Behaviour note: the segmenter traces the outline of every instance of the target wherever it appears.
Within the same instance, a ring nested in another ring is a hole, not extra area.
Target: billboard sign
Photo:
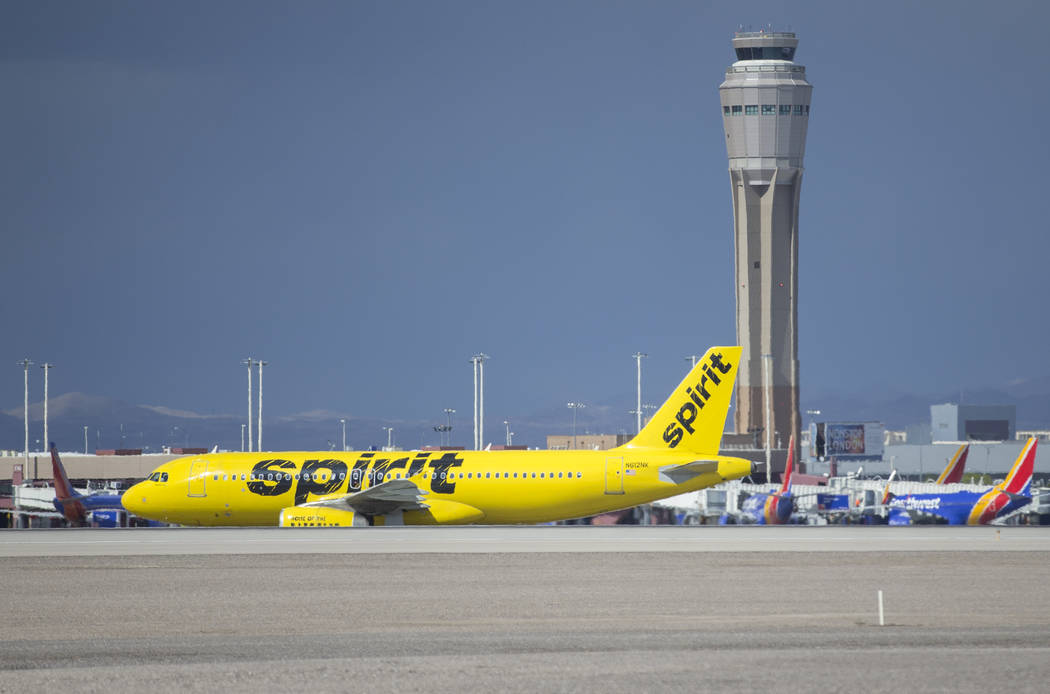
[[[883,454],[884,426],[879,422],[818,422],[810,425],[810,438],[812,442],[810,460],[821,461],[832,459],[845,460],[881,459]]]

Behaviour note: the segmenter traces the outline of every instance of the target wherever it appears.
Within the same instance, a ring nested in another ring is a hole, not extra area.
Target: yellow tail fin
[[[701,454],[718,455],[741,353],[741,346],[712,347],[696,365],[638,434],[625,446],[635,448],[673,449]]]

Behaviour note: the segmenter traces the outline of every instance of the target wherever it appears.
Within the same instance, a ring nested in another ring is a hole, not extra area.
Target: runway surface
[[[1044,691],[1050,655],[1050,532],[1036,528],[803,528],[533,528],[33,531],[0,532],[0,612],[6,617],[0,643],[0,693],[66,688],[76,691],[401,691],[717,691],[862,689],[866,691]],[[886,626],[878,626],[876,591],[884,593]]]
[[[150,528],[122,529],[58,529],[0,532],[0,556],[65,556],[215,554],[417,553],[684,552],[802,552],[823,551],[848,552],[907,551],[1050,551],[1050,528],[1026,527],[970,527],[932,526],[911,528],[848,526],[455,526],[437,527],[313,528]]]

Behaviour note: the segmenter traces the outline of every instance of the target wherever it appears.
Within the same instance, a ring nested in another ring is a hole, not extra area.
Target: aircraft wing
[[[919,509],[903,509],[910,519],[913,524],[948,524],[948,519],[942,515]]]
[[[408,510],[420,510],[429,508],[423,497],[430,492],[421,489],[412,481],[405,479],[387,481],[364,490],[340,496],[326,498],[301,504],[300,508],[315,507],[327,507],[351,511],[368,515],[379,515]]]

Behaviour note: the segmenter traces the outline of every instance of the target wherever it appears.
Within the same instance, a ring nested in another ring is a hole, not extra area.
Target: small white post
[[[884,617],[884,612],[883,593],[882,589],[877,591],[878,601],[878,614],[879,626],[885,626]]]

